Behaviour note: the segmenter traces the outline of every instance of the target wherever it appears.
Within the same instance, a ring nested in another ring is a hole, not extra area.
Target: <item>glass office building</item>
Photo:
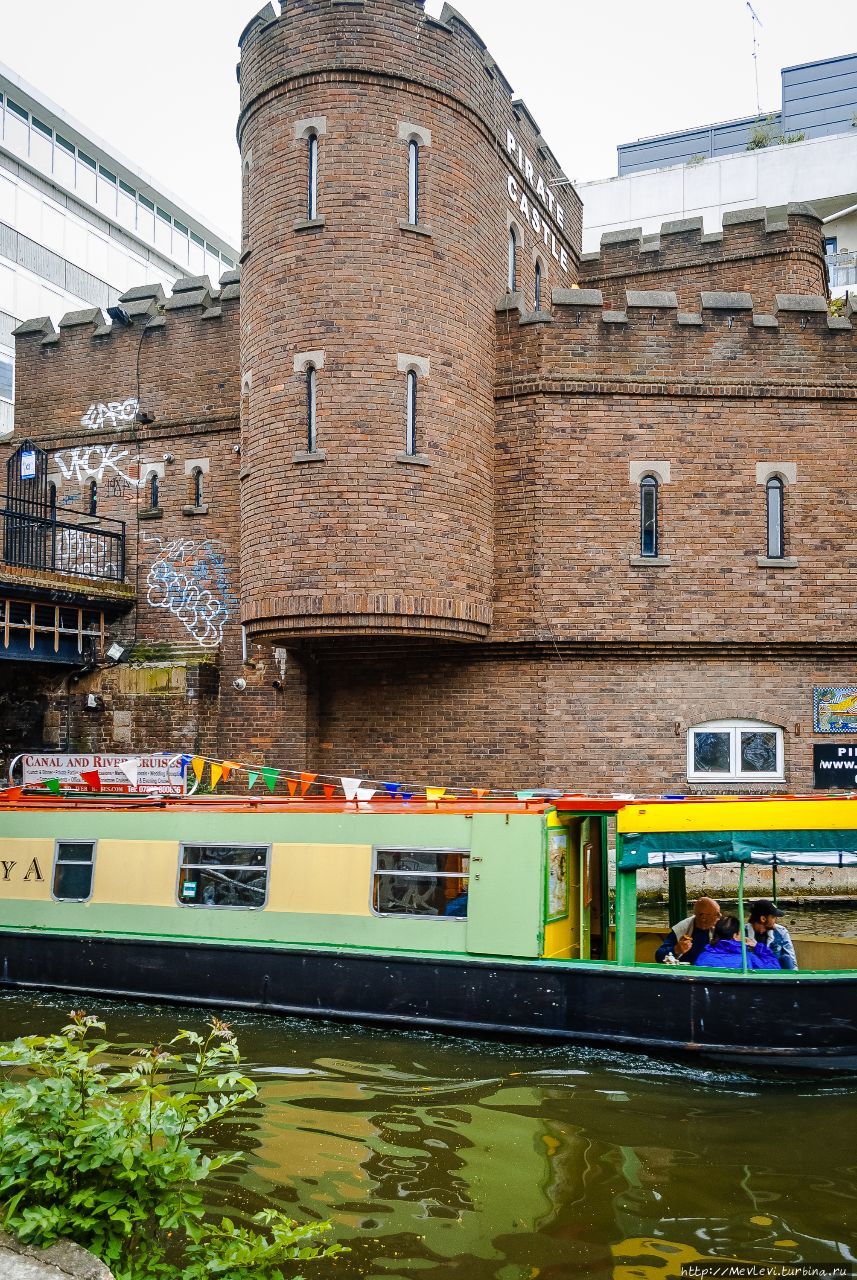
[[[166,288],[179,276],[208,274],[213,282],[236,265],[238,253],[223,236],[119,154],[4,65],[0,64],[0,436],[8,434],[13,424],[14,364],[13,328],[24,319],[47,314],[56,324],[64,313],[89,307],[113,305],[121,292],[135,285],[159,282]]]

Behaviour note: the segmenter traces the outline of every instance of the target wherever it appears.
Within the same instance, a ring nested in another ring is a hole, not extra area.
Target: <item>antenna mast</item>
[[[759,42],[757,28],[761,28],[762,24],[752,5],[749,0],[746,0],[746,6],[750,12],[752,29],[753,49],[752,56],[754,64],[755,87],[757,115],[761,117],[761,110],[759,90],[758,57]]]

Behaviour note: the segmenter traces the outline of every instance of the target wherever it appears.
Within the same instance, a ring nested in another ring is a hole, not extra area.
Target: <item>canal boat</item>
[[[750,1063],[853,1070],[857,1065],[857,939],[796,939],[800,971],[740,971],[654,963],[654,951],[666,931],[637,926],[638,877],[660,868],[677,912],[686,867],[736,864],[741,889],[745,867],[857,866],[857,798],[600,799],[577,796],[516,800],[310,800],[23,794],[0,798],[0,975],[4,988],[46,988],[71,994],[139,998],[455,1031],[698,1054]],[[615,912],[612,920],[607,847],[615,826]]]

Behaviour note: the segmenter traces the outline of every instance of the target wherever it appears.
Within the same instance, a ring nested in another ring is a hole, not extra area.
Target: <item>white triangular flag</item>
[[[136,788],[138,784],[138,777],[140,761],[135,758],[129,758],[125,760],[117,762],[117,767],[128,779],[132,787]]]
[[[350,801],[355,799],[361,787],[362,779],[358,778],[341,777],[341,785],[345,795],[346,799]]]
[[[357,790],[355,798],[359,801],[368,801],[373,797],[376,792],[376,788],[373,788],[360,786]]]

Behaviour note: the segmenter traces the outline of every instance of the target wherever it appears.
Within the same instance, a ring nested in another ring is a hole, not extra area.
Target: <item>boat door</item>
[[[466,947],[468,952],[476,954],[532,957],[541,954],[542,926],[544,826],[541,814],[478,813],[474,815],[469,874]]]

